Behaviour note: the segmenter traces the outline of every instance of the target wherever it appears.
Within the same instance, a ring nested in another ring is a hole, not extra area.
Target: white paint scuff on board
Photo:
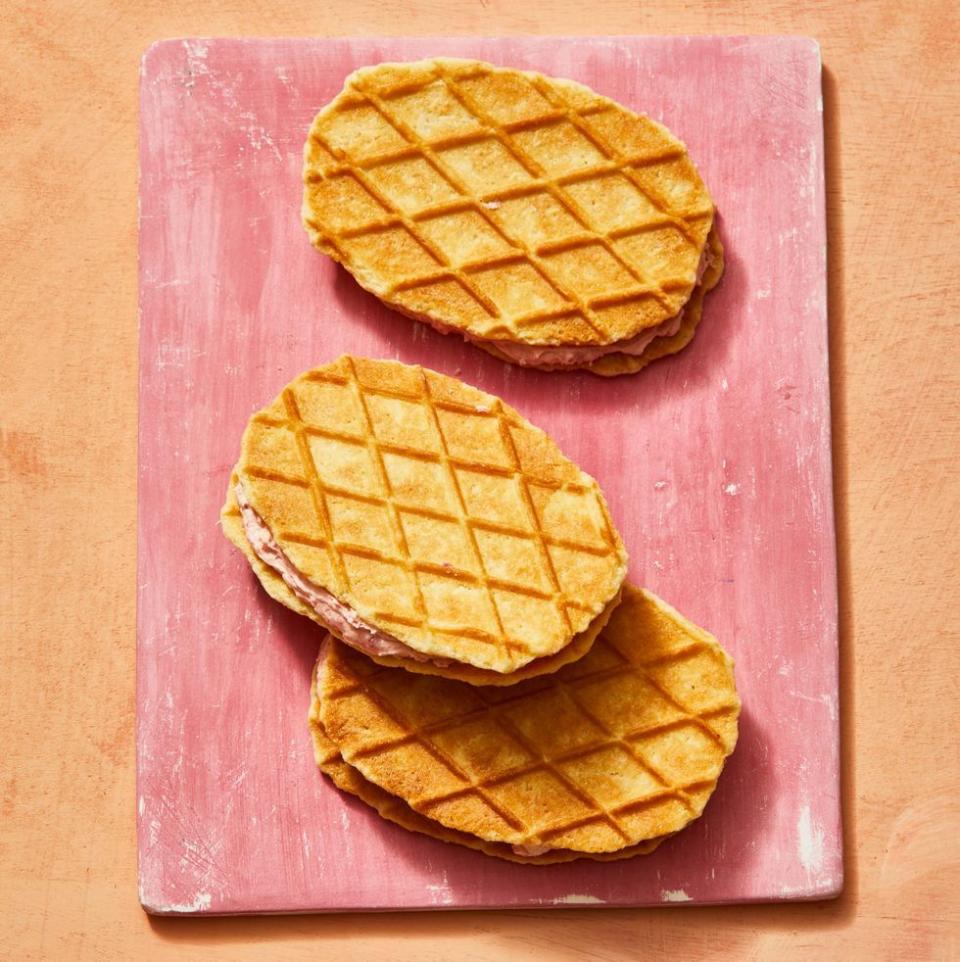
[[[819,871],[823,862],[825,834],[822,828],[813,822],[809,805],[804,805],[800,812],[797,825],[797,833],[798,853],[801,863],[806,871],[812,874]]]
[[[593,895],[587,894],[572,893],[567,895],[556,898],[552,900],[552,904],[567,904],[571,905],[578,904],[606,904],[604,900]]]
[[[661,893],[661,901],[666,902],[685,902],[692,901],[691,897],[682,889],[676,889],[674,890],[663,890]]]
[[[425,887],[430,894],[432,904],[437,905],[449,905],[454,903],[453,895],[445,870],[441,875],[440,881],[435,884],[429,884]]]
[[[199,891],[191,902],[181,903],[173,903],[160,907],[159,911],[166,913],[182,913],[184,914],[205,911],[209,909],[213,898],[209,892]]]

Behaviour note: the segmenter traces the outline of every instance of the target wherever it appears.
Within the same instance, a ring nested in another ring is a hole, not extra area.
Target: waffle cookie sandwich
[[[562,455],[554,442],[499,399],[447,376],[397,362],[348,357],[300,375],[248,422],[221,516],[224,532],[246,555],[270,596],[324,626],[337,638],[381,664],[483,684],[514,684],[584,656],[619,601],[628,560],[597,483]]]
[[[645,853],[701,815],[736,741],[740,706],[730,659],[713,637],[695,626],[651,593],[627,585],[622,602],[587,655],[554,673],[508,688],[477,687],[435,677],[415,676],[376,664],[327,636],[315,669],[310,721],[317,763],[339,788],[360,797],[386,818],[410,830],[515,861],[546,863],[580,858],[611,859]]]
[[[346,266],[360,284],[388,305],[445,333],[456,332],[503,360],[540,369],[584,368],[606,376],[637,371],[654,359],[678,351],[691,340],[701,316],[704,294],[720,280],[724,255],[714,227],[714,204],[683,144],[664,127],[574,82],[467,60],[437,59],[410,63],[387,63],[361,69],[347,77],[343,91],[315,117],[305,147],[303,219],[312,244]]]

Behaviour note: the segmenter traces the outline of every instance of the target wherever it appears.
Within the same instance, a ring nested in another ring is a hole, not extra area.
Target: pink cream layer
[[[252,506],[241,483],[234,488],[246,536],[253,550],[262,561],[277,572],[298,598],[315,611],[321,620],[346,643],[368,655],[406,658],[443,667],[450,663],[448,659],[434,658],[417,651],[392,636],[370,625],[328,591],[308,580],[283,552],[269,528]]]

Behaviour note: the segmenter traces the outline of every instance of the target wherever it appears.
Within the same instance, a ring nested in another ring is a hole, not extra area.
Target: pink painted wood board
[[[138,816],[141,902],[149,912],[165,914],[649,904],[825,898],[843,885],[838,770],[837,629],[828,382],[823,161],[819,49],[811,40],[779,37],[708,38],[185,40],[155,44],[144,57],[142,82],[140,457],[139,478]],[[422,363],[499,395],[555,437],[565,452],[601,482],[632,558],[631,575],[716,634],[734,655],[744,707],[740,743],[703,818],[650,856],[623,862],[537,867],[513,865],[402,831],[331,787],[315,768],[306,724],[309,678],[319,629],[269,600],[218,528],[217,516],[246,419],[296,374],[344,352]],[[389,311],[308,244],[299,220],[301,149],[311,118],[358,65],[438,55],[467,56],[576,79],[664,122],[686,142],[718,204],[728,266],[692,347],[636,376],[617,379],[523,371]]]

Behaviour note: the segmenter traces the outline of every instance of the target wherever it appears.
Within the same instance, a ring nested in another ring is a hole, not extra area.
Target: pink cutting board
[[[141,903],[153,914],[621,905],[826,898],[843,886],[838,767],[837,618],[828,385],[822,111],[819,48],[806,38],[707,38],[190,40],[161,42],[148,50],[142,67],[138,699],[138,818]],[[739,745],[703,818],[652,855],[618,863],[523,867],[404,832],[331,787],[314,767],[306,722],[309,676],[319,629],[269,600],[218,528],[218,513],[246,419],[301,370],[330,361],[343,352],[421,363],[498,394],[555,437],[564,451],[601,482],[632,559],[632,575],[717,635],[734,655],[744,707]],[[314,112],[338,91],[346,74],[360,65],[438,55],[471,57],[579,80],[664,122],[686,142],[717,202],[728,266],[691,348],[639,375],[614,379],[523,371],[388,311],[309,245],[299,220],[301,147]]]

